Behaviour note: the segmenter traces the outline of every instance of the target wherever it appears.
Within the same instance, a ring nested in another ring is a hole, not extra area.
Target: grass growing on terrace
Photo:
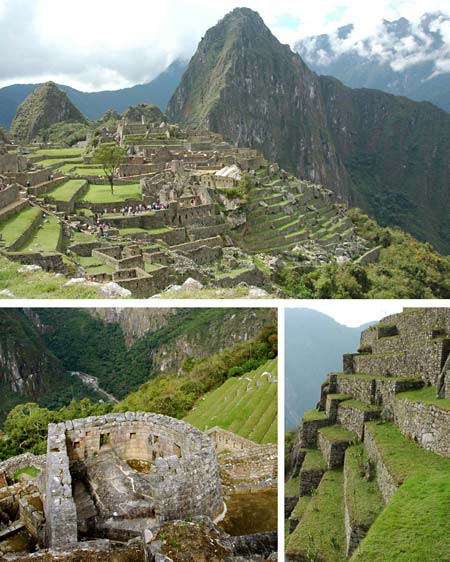
[[[167,227],[155,228],[149,229],[128,227],[130,228],[124,228],[119,230],[120,234],[123,235],[139,233],[143,233],[155,235],[160,234],[166,233],[171,231],[171,229]]]
[[[34,157],[40,156],[44,156],[62,158],[69,156],[81,156],[85,150],[82,148],[61,148],[51,149],[38,149],[30,155]]]
[[[82,176],[100,176],[105,177],[105,173],[103,168],[95,167],[77,167],[73,170],[73,174],[79,175]]]
[[[263,365],[256,370],[239,377],[230,378],[218,389],[208,394],[198,403],[196,407],[184,420],[203,430],[216,426],[223,428],[258,443],[277,443],[277,383],[268,383],[268,376],[261,376],[266,371],[275,376],[277,375],[277,361],[275,359]],[[262,383],[259,387],[256,383]]]
[[[114,186],[114,194],[111,193],[110,185],[101,185],[91,184],[87,192],[79,201],[90,203],[123,203],[128,199],[141,200],[142,198],[141,191],[139,183],[119,185]]]
[[[21,475],[25,474],[32,477],[37,477],[40,473],[40,471],[36,468],[32,466],[30,466],[19,470],[14,473],[14,479],[17,480]]]
[[[442,399],[436,398],[436,388],[432,386],[418,390],[401,393],[396,396],[399,398],[404,398],[416,402],[422,402],[426,404],[430,404],[435,406],[443,410],[450,411],[450,399]]]
[[[370,481],[364,477],[364,467],[368,460],[365,450],[363,445],[356,445],[347,449],[345,457],[345,469],[347,476],[347,502],[350,520],[351,524],[356,524],[368,529],[376,518],[381,512],[384,506],[381,494],[375,479]]]
[[[415,442],[404,437],[396,426],[389,423],[370,422],[366,425],[374,438],[379,449],[384,463],[399,485],[408,478],[419,474],[425,475],[435,472],[445,473],[450,480],[450,460],[439,456],[418,446]]]
[[[335,442],[340,442],[349,441],[356,442],[357,438],[355,434],[339,425],[334,425],[325,427],[319,429],[319,433],[321,433],[327,440]]]
[[[316,561],[341,562],[345,559],[345,536],[344,513],[343,480],[343,470],[339,469],[326,472],[315,494],[305,509],[302,520],[292,534],[287,545],[286,555],[296,559]]]
[[[326,470],[327,466],[324,458],[320,450],[314,449],[310,449],[312,450],[308,450],[301,468],[302,473],[304,470],[305,472],[313,470]]]
[[[22,251],[39,252],[52,252],[57,251],[58,242],[61,230],[61,225],[57,218],[53,216],[49,216],[47,222],[43,222],[36,231],[33,236],[22,249]]]
[[[57,201],[65,202],[69,202],[77,191],[86,183],[85,180],[72,179],[65,182],[65,183],[53,190],[49,193],[43,195],[43,197],[47,197]]]
[[[303,417],[303,421],[306,422],[319,421],[323,421],[328,419],[328,415],[324,412],[321,412],[315,409],[311,409],[311,410],[306,411]]]
[[[446,562],[450,560],[450,519],[449,515],[450,497],[450,481],[449,474],[433,473],[425,477],[417,475],[406,481],[373,524],[365,538],[351,559],[354,562]]]
[[[15,242],[34,222],[41,212],[37,207],[29,207],[24,210],[11,217],[7,220],[0,223],[0,231],[3,241],[9,246]]]

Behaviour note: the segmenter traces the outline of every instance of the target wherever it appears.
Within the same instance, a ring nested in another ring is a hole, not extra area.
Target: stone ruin
[[[215,549],[223,550],[230,561],[252,561],[275,560],[277,533],[263,533],[248,536],[230,537],[214,524],[226,513],[222,492],[277,486],[277,445],[259,445],[216,427],[207,434],[182,421],[158,414],[128,412],[75,420],[49,425],[47,454],[39,457],[29,454],[12,458],[0,464],[0,559],[15,561],[79,560],[97,562],[102,555],[108,561],[164,562],[170,560],[162,554],[165,534],[184,526],[187,533]],[[24,475],[17,481],[17,471],[34,467],[40,475],[33,477]],[[228,446],[228,454],[223,454],[220,466],[216,452],[224,451],[223,446]]]
[[[202,515],[215,519],[223,509],[220,478],[214,445],[206,435],[184,422],[157,414],[125,413],[73,421],[49,426],[44,507],[46,518],[46,544],[52,548],[59,548],[78,541],[78,533],[117,539],[139,536],[144,529],[162,521]]]
[[[241,285],[274,292],[280,269],[288,265],[305,272],[335,259],[340,265],[360,260],[362,264],[377,260],[379,251],[357,236],[354,226],[338,199],[328,189],[292,177],[264,159],[256,149],[233,147],[216,133],[184,130],[177,126],[158,123],[149,124],[125,122],[119,124],[115,138],[129,153],[128,161],[117,172],[116,187],[131,183],[140,184],[140,197],[120,202],[93,202],[82,197],[91,186],[107,184],[106,178],[90,174],[92,155],[85,154],[81,166],[74,155],[60,157],[65,164],[63,173],[58,170],[58,162],[47,167],[45,154],[21,156],[21,165],[6,174],[9,183],[19,185],[0,198],[0,224],[8,218],[18,217],[32,204],[40,209],[34,221],[23,226],[23,232],[5,246],[4,256],[24,264],[35,264],[47,270],[65,274],[74,269],[63,266],[62,253],[67,254],[76,271],[75,277],[104,284],[113,282],[139,298],[149,298],[193,278],[201,285],[224,291]],[[125,246],[139,244],[142,258],[139,266],[129,266],[122,260],[112,263],[92,250],[109,252],[111,246]],[[60,226],[60,236],[51,249],[29,248],[30,242],[39,229],[46,228],[46,216],[56,217]],[[69,180],[81,180],[82,184],[74,188],[70,198],[54,196],[55,191]],[[96,213],[108,226],[106,236],[94,219]],[[239,187],[244,175],[251,185],[247,194]],[[140,210],[129,213],[120,212],[125,207]],[[11,153],[5,154],[9,158],[19,158]]]
[[[368,479],[375,479],[384,504],[388,504],[402,484],[386,458],[382,444],[376,440],[376,424],[382,423],[400,432],[405,444],[413,443],[439,457],[450,459],[450,411],[447,404],[450,394],[450,308],[419,308],[405,310],[401,313],[386,317],[379,323],[363,331],[358,353],[344,354],[342,373],[331,373],[322,387],[321,398],[316,409],[305,412],[287,462],[288,492],[284,510],[290,523],[290,532],[296,534],[295,544],[287,552],[287,560],[297,561],[303,558],[306,547],[299,549],[300,536],[305,544],[309,541],[303,536],[302,521],[310,516],[306,501],[315,504],[313,498],[328,471],[344,467],[345,551],[349,559],[367,533],[370,525],[357,525],[348,489],[349,467],[347,463],[347,450],[356,444],[362,444],[368,459]]]

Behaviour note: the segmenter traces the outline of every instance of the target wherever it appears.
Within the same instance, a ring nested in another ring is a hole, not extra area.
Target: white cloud
[[[355,23],[354,41],[360,41],[377,31],[377,27],[382,19],[395,19],[402,15],[417,21],[425,11],[440,10],[449,13],[448,0],[411,0],[364,2],[357,0],[322,0],[318,2],[286,0],[249,0],[238,3],[234,0],[221,0],[214,2],[207,0],[167,0],[159,3],[148,0],[134,0],[128,3],[121,0],[78,0],[74,2],[64,2],[60,0],[0,0],[0,24],[2,31],[0,38],[0,84],[51,79],[89,90],[121,87],[150,80],[176,58],[190,58],[205,31],[237,5],[257,10],[281,42],[292,44],[302,37],[331,32],[338,26],[351,22]],[[384,52],[387,48],[381,37],[375,48]],[[402,45],[403,51],[408,51],[408,45]]]

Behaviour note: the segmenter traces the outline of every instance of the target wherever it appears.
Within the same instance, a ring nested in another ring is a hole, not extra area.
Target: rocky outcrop
[[[28,319],[21,310],[14,309],[0,310],[0,387],[7,389],[7,396],[14,395],[25,397],[36,398],[45,392],[49,376],[62,373],[61,367],[57,361],[49,352],[37,328]],[[0,416],[7,412],[0,406]],[[5,407],[7,408],[7,399],[5,399]]]
[[[224,18],[205,35],[168,107],[168,117],[194,127],[223,133],[227,139],[240,146],[248,146],[260,149],[266,157],[304,178],[327,185],[351,204],[359,205],[372,214],[383,224],[400,226],[420,239],[429,241],[442,251],[450,249],[450,237],[442,228],[450,206],[449,181],[444,168],[450,156],[450,149],[446,140],[450,132],[450,115],[428,103],[419,103],[374,90],[352,90],[334,78],[318,76],[308,68],[300,57],[275,38],[257,13],[245,8],[238,8]]]
[[[208,323],[204,323],[195,330],[184,333],[177,338],[159,347],[153,357],[153,367],[161,373],[168,374],[180,372],[183,361],[188,358],[202,359],[242,341],[247,341],[257,336],[264,327],[274,325],[276,321],[276,314],[274,309],[230,309],[229,311]]]
[[[31,141],[46,129],[55,124],[63,122],[72,123],[86,123],[86,119],[69,99],[66,93],[61,90],[52,82],[47,82],[32,92],[31,94],[18,108],[11,127],[11,134],[14,139],[18,141]]]
[[[150,332],[155,332],[167,325],[168,320],[176,311],[168,308],[162,309],[124,308],[99,308],[97,309],[87,309],[91,315],[98,318],[107,323],[119,323],[122,329],[128,347],[134,343],[134,342]]]

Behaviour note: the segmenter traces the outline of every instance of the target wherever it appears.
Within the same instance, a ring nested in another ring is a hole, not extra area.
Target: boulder
[[[30,272],[41,271],[42,269],[43,268],[37,265],[29,264],[31,265],[25,265],[19,268],[18,271],[20,273],[26,273]]]
[[[105,298],[122,298],[129,297],[133,294],[129,290],[122,287],[118,284],[114,282],[107,282],[100,290],[101,295]]]
[[[182,290],[191,291],[203,289],[204,285],[198,281],[192,278],[188,278],[183,284],[181,287]]]

